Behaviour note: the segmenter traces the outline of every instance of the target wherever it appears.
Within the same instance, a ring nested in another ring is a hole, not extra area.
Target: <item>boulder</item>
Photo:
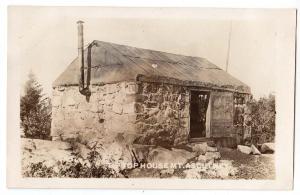
[[[50,141],[46,140],[32,139],[23,138],[21,139],[22,157],[22,167],[25,168],[31,164],[32,163],[34,163],[43,162],[45,165],[50,167],[55,165],[59,161],[67,161],[73,158],[73,156],[71,153],[71,147],[69,143],[57,141]]]
[[[147,161],[148,153],[149,155],[150,148],[152,148],[152,146],[142,145],[135,144],[130,147],[130,151],[132,151],[132,153],[136,156],[133,158],[138,158],[133,160],[137,161],[136,160],[141,163]]]
[[[209,161],[206,157],[205,155],[199,155],[197,158],[197,162],[201,163],[205,163]]]
[[[172,150],[172,154],[177,155],[178,155],[187,159],[191,159],[191,158],[195,157],[195,154],[192,152],[187,151],[187,150],[175,148],[170,149]]]
[[[206,153],[209,146],[208,146],[206,142],[202,143],[200,143],[192,145],[192,151],[197,153],[197,155],[201,155]]]
[[[185,174],[184,178],[187,179],[202,179],[202,174],[203,174],[202,172],[197,170],[198,169],[186,169],[188,170],[184,170],[183,173]]]
[[[253,151],[252,150],[250,147],[241,145],[238,145],[237,148],[237,150],[245,154],[249,154]]]
[[[238,171],[239,170],[232,165],[232,161],[226,160],[221,160],[217,163],[206,163],[201,165],[203,166],[198,166],[195,168],[187,169],[183,171],[184,175],[185,178],[192,179],[204,179],[217,178],[226,179],[231,177],[229,176],[235,176]]]
[[[222,157],[221,156],[219,152],[207,152],[203,155],[199,155],[197,158],[197,162],[202,163],[207,163],[211,161],[213,162],[214,160],[218,160]]]
[[[167,168],[169,169],[164,169],[160,171],[160,177],[162,178],[169,177],[173,175],[175,170],[171,168]]]
[[[273,143],[265,143],[263,144],[262,144],[261,148],[261,152],[264,153],[274,153],[275,151],[275,144]]]
[[[99,145],[101,145],[103,142],[102,136],[105,137],[102,134],[97,132],[98,131],[92,130],[88,130],[90,131],[78,132],[77,134],[77,138],[72,140],[74,143],[75,141],[77,142],[84,145],[89,149],[93,149]]]
[[[174,148],[170,150],[165,148],[159,147],[155,148],[150,150],[148,155],[147,162],[152,163],[178,163],[183,164],[187,162],[190,159],[194,157],[194,153],[181,149],[176,149]]]
[[[101,161],[100,159],[99,163],[102,164],[110,166],[108,167],[118,172],[125,167],[122,166],[129,164],[132,164],[134,158],[129,148],[124,145],[124,144],[116,142],[111,142],[113,143],[104,143],[102,148],[97,149],[97,151],[100,155],[101,153]]]
[[[251,148],[251,153],[254,155],[260,155],[261,153],[252,143]]]
[[[221,157],[220,152],[206,152],[205,154],[206,158],[210,160],[210,159],[213,160],[219,160]]]
[[[207,148],[207,152],[217,152],[218,151],[217,147],[212,147],[208,146]]]

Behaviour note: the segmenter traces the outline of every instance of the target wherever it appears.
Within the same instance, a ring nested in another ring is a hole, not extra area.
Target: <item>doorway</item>
[[[191,91],[190,111],[190,137],[193,138],[199,138],[206,137],[207,121],[207,113],[209,102],[210,97],[210,93],[207,91]]]

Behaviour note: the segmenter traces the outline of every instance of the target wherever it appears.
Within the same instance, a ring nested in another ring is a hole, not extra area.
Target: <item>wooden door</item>
[[[229,92],[212,92],[211,95],[211,136],[214,137],[231,137],[234,132],[233,123],[233,94]]]

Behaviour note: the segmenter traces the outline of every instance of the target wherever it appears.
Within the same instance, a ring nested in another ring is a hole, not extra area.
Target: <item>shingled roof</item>
[[[204,58],[180,55],[146,49],[145,49],[99,41],[93,41],[96,45],[92,47],[91,56],[91,84],[101,84],[114,83],[122,81],[138,81],[161,82],[180,85],[205,87],[228,90],[243,93],[250,93],[250,89],[248,86],[224,71]],[[77,57],[58,78],[53,82],[53,87],[62,86],[78,85],[79,70],[78,59]],[[87,49],[85,49],[85,66],[87,63]]]

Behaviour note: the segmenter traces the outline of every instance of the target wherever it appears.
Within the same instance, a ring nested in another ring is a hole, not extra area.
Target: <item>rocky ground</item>
[[[232,176],[232,179],[275,179],[275,167],[274,154],[249,155],[239,152],[239,151],[226,148],[222,148],[224,149],[220,149],[220,152],[223,160],[232,160],[233,162],[233,166],[237,168],[238,171],[236,175]]]
[[[190,144],[185,149],[173,148],[151,147],[144,149],[133,149],[127,148],[117,143],[111,143],[106,146],[101,144],[100,149],[96,152],[95,147],[90,148],[83,144],[71,142],[50,141],[22,138],[22,168],[23,176],[36,177],[115,177],[138,178],[144,177],[157,178],[180,178],[203,179],[275,179],[274,154],[269,154],[255,155],[245,154],[235,149],[217,148],[206,143]],[[109,163],[116,164],[123,162],[132,163],[134,159],[137,167],[131,168],[120,168],[118,165],[107,168],[100,165]],[[181,163],[182,167],[146,167],[147,163],[153,165],[164,164],[171,162]],[[134,155],[129,151],[134,151]],[[103,148],[109,148],[105,151]],[[99,158],[96,158],[96,153]],[[92,173],[97,172],[97,174]]]

